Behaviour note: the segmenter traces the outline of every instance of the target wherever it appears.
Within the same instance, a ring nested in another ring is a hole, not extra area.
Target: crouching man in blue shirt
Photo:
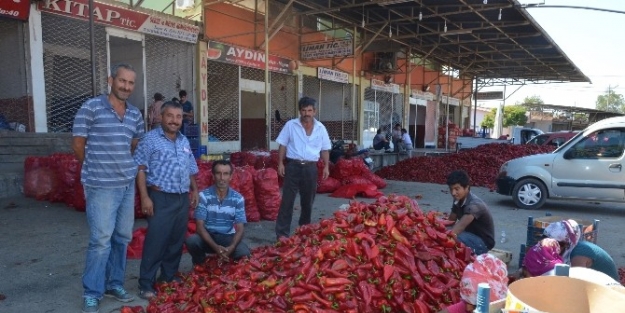
[[[249,248],[242,240],[244,233],[244,227],[246,223],[244,199],[241,194],[229,187],[233,171],[233,166],[229,161],[219,160],[212,163],[212,170],[214,185],[202,191],[199,196],[199,204],[195,211],[196,227],[197,233],[187,238],[186,243],[194,265],[202,264],[207,253],[214,253],[224,260],[232,259],[237,260],[250,254]]]

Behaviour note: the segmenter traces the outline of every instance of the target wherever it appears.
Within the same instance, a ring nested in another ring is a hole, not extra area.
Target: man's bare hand
[[[285,173],[285,169],[284,164],[280,162],[278,165],[278,175],[282,177],[284,177]]]

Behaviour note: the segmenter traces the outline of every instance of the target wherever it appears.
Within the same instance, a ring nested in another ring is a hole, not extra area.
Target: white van
[[[553,152],[548,154],[535,155],[514,159],[503,164],[500,169],[496,182],[497,192],[503,195],[511,195],[516,205],[521,208],[528,209],[539,209],[548,199],[577,200],[589,200],[605,202],[625,202],[625,172],[623,168],[624,164],[625,130],[625,116],[605,119],[595,123],[576,135]]]

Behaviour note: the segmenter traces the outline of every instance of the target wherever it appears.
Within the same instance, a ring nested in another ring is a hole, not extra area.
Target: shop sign
[[[200,41],[197,46],[198,48],[200,65],[198,74],[200,75],[198,82],[200,95],[199,96],[200,118],[201,145],[207,145],[208,141],[208,74],[207,51],[207,43],[204,41]]]
[[[318,78],[324,80],[332,81],[342,83],[348,83],[349,81],[349,76],[347,73],[330,69],[326,68],[319,67],[318,70]]]
[[[503,98],[503,92],[501,91],[492,91],[490,92],[477,92],[477,97],[476,95],[477,100],[502,100]]]
[[[353,54],[353,43],[352,39],[346,39],[342,40],[337,40],[329,42],[321,42],[306,44],[301,45],[301,60],[321,59],[337,57],[350,56]]]
[[[460,102],[460,100],[456,98],[446,96],[442,96],[441,99],[441,103],[445,104],[449,103],[449,105],[459,106]]]
[[[371,88],[378,91],[382,91],[394,93],[399,93],[400,89],[398,84],[394,84],[392,83],[388,84],[383,81],[374,79],[372,79],[371,82]]]
[[[247,67],[261,69],[265,70],[265,53],[260,51],[230,45],[213,41],[209,41],[208,45],[207,56],[208,60],[222,62]],[[291,74],[297,67],[296,61],[276,56],[270,55],[268,59],[269,63],[269,70],[275,72]]]
[[[0,0],[0,17],[4,17],[22,20],[28,20],[29,16],[30,8],[30,0]]]
[[[199,32],[199,26],[182,22],[162,16],[152,16],[148,14],[102,3],[94,2],[93,16],[96,23],[107,25],[171,39],[192,43],[197,43]],[[39,10],[68,17],[86,20],[89,20],[88,0],[44,0],[39,3]]]
[[[434,99],[434,94],[430,92],[424,92],[419,90],[413,89],[412,92],[412,96],[417,99],[421,99],[429,101],[433,101]]]

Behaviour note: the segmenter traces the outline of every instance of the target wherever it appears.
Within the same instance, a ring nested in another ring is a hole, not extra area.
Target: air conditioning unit
[[[185,9],[190,9],[194,8],[195,4],[195,0],[175,0],[175,3],[176,9],[187,10]]]

